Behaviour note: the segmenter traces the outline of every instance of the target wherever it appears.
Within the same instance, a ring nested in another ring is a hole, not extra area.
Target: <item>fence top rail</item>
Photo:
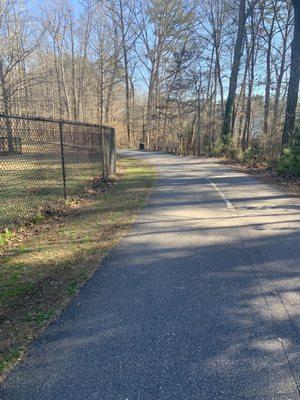
[[[96,124],[89,123],[80,121],[76,121],[61,119],[57,119],[38,116],[21,115],[15,114],[10,114],[0,113],[0,118],[6,118],[20,120],[34,121],[41,122],[48,122],[60,124],[76,125],[83,126],[95,127],[97,128],[112,129],[114,128],[108,126]]]

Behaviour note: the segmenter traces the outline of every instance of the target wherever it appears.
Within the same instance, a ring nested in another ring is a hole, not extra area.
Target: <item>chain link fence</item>
[[[68,121],[42,118],[0,114],[0,229],[16,223],[20,223],[33,218],[40,213],[50,209],[81,192],[97,177],[107,180],[115,171],[116,160],[115,139],[115,133],[113,128],[97,125]]]

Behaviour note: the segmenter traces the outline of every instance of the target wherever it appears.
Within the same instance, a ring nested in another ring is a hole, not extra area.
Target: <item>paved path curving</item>
[[[254,178],[209,160],[188,159],[164,154],[130,153],[157,164],[159,176],[149,203],[144,209],[130,233],[108,256],[101,267],[63,314],[32,347],[28,359],[13,372],[0,390],[0,398],[12,400],[149,400],[267,400],[272,399],[299,400],[300,374],[300,202],[277,189],[261,183]]]

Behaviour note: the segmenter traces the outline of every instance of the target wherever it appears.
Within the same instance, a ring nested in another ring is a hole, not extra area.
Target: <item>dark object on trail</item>
[[[139,150],[144,150],[145,148],[145,146],[143,142],[140,142],[139,145]]]
[[[2,136],[1,138],[0,136],[0,155],[21,154],[22,152],[22,145],[21,138],[19,137],[11,137],[7,138],[6,136]]]

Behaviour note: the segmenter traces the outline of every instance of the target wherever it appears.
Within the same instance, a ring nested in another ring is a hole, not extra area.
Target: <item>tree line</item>
[[[226,155],[248,159],[255,158],[273,164],[282,159],[283,164],[297,163],[299,143],[297,121],[300,68],[300,0],[111,0],[78,2],[50,0],[33,9],[21,0],[2,0],[0,6],[0,78],[2,109],[5,113],[32,114],[107,124],[116,127],[119,145],[136,146],[141,139],[149,148],[156,144],[176,142],[183,152],[210,155]]]

